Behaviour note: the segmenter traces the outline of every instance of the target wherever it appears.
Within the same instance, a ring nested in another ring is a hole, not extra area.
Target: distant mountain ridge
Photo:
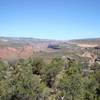
[[[81,44],[85,44],[96,45],[100,45],[100,38],[90,38],[88,39],[81,39],[69,40],[70,43]]]
[[[28,41],[35,41],[33,42],[38,41],[36,42],[42,41],[40,42],[48,41],[46,42],[55,41],[61,41],[59,40],[58,40],[54,39],[56,40],[52,39],[45,39],[37,38],[25,37],[0,37],[0,40],[5,39],[11,41],[15,41],[13,40],[17,41],[21,41],[19,40],[23,41],[21,40]]]

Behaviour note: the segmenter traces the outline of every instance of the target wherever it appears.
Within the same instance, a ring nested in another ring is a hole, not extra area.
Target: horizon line
[[[78,40],[83,39],[81,40],[88,39],[99,39],[100,37],[96,37],[84,38],[78,38],[66,39],[54,39],[44,38],[34,37],[28,36],[30,37],[26,36],[0,36],[0,38],[20,38],[29,39],[33,39],[46,40],[59,41],[67,41],[74,40]]]

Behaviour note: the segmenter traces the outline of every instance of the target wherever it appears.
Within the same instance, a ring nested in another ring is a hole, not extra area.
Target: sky
[[[69,39],[92,38],[100,37],[100,0],[0,0],[0,36],[11,37],[29,37],[47,39],[67,40]]]

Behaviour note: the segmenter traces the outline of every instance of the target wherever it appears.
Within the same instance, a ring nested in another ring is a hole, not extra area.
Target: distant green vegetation
[[[44,62],[42,58],[36,58],[32,57],[26,60],[21,59],[17,62],[14,64],[10,64],[4,61],[0,61],[0,100],[100,100],[100,70],[99,70],[89,73],[85,76],[83,75],[84,73],[82,68],[84,67],[78,62],[74,61],[69,61],[63,60],[60,58],[54,58],[48,63]]]

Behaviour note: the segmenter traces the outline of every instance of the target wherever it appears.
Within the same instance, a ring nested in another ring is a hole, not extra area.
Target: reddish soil
[[[24,58],[28,58],[34,54],[36,51],[37,53],[43,51],[49,52],[48,51],[52,49],[48,49],[48,44],[50,43],[31,43],[33,44],[24,45],[26,46],[16,48],[12,47],[8,47],[4,46],[3,48],[1,45],[0,50],[0,59],[13,59],[11,60],[15,59]]]
[[[19,48],[15,49],[17,48],[8,47],[2,48],[0,48],[0,59],[5,59],[10,58],[14,59],[12,58],[26,58],[30,57],[33,53],[34,49],[33,50],[33,46],[29,45],[31,46],[26,46]]]

